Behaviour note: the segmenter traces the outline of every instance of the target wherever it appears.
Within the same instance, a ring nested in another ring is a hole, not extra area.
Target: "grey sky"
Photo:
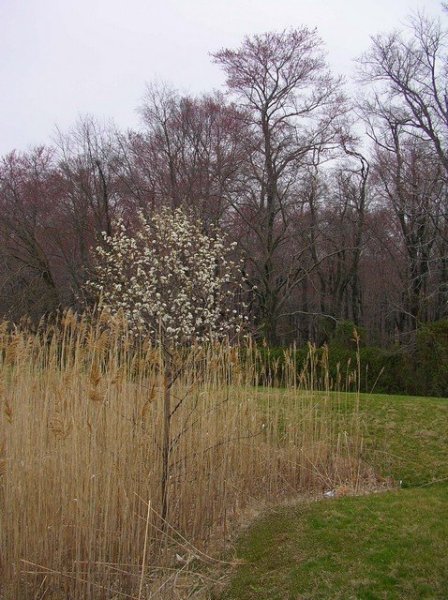
[[[169,82],[182,91],[196,93],[221,87],[224,79],[218,66],[211,62],[209,53],[223,47],[237,47],[245,35],[300,25],[315,26],[326,44],[333,71],[349,75],[353,68],[352,60],[369,47],[369,35],[402,26],[411,12],[420,9],[431,15],[440,14],[440,0],[164,0],[0,0],[0,155],[15,148],[23,150],[32,145],[49,142],[57,124],[63,131],[74,124],[80,114],[88,113],[101,118],[112,119],[122,128],[136,126],[138,119],[135,110],[143,95],[145,83],[156,79]]]

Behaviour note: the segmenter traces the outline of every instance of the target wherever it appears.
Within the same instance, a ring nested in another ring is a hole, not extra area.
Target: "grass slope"
[[[402,481],[402,487],[420,486],[448,478],[448,399],[401,396],[371,395],[362,395],[360,404],[366,444],[366,457],[377,470],[385,475],[389,475],[398,481]]]
[[[293,509],[289,508],[273,511],[254,524],[239,541],[238,554],[242,561],[222,599],[260,600],[339,599],[348,600],[448,598],[448,441],[448,403],[446,399],[419,398],[372,395],[360,398],[366,442],[365,455],[382,474],[401,481],[408,489],[362,497],[351,497],[301,504]]]

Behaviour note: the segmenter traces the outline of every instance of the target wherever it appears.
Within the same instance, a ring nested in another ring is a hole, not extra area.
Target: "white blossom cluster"
[[[236,278],[238,264],[230,258],[234,245],[228,243],[223,235],[216,231],[210,236],[203,234],[200,225],[181,209],[173,211],[165,207],[147,220],[140,214],[137,230],[130,235],[123,221],[119,221],[114,236],[104,236],[105,245],[96,249],[97,266],[95,280],[88,283],[90,289],[102,297],[103,304],[113,312],[123,312],[135,332],[150,333],[153,338],[170,345],[209,341],[239,332],[245,319],[235,307],[236,292],[239,286]]]

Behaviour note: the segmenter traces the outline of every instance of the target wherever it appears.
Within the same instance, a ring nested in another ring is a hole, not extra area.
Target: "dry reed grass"
[[[226,540],[241,511],[256,500],[275,501],[295,496],[304,491],[328,489],[342,484],[359,485],[361,440],[357,410],[343,410],[343,395],[313,394],[313,355],[305,373],[298,378],[292,360],[286,359],[287,394],[267,380],[260,386],[261,359],[254,348],[237,348],[224,344],[203,348],[191,348],[173,359],[181,368],[172,389],[174,411],[171,432],[168,526],[161,533],[160,496],[164,372],[162,354],[146,341],[135,342],[121,321],[108,322],[105,316],[93,322],[67,313],[57,326],[41,327],[37,333],[0,326],[0,388],[2,417],[0,427],[0,596],[6,599],[71,598],[160,598],[170,590],[173,598],[190,598],[183,586],[208,584],[206,575],[196,568],[197,562],[214,562],[207,556],[210,540]]]

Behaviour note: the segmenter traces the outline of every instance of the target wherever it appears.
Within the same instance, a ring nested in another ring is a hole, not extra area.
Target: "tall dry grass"
[[[36,332],[0,327],[0,377],[2,417],[0,423],[0,596],[6,599],[69,598],[159,598],[162,594],[159,573],[161,565],[177,578],[179,569],[187,572],[193,556],[206,559],[210,540],[226,539],[242,509],[260,498],[271,502],[307,491],[329,489],[342,482],[354,485],[359,481],[361,439],[357,409],[343,407],[343,396],[313,392],[314,355],[300,378],[289,356],[285,362],[287,390],[278,388],[264,375],[262,384],[258,374],[266,370],[254,347],[240,348],[226,344],[184,350],[172,359],[179,373],[172,387],[172,410],[167,527],[160,527],[164,372],[163,355],[146,341],[135,342],[123,323],[99,318],[93,323],[66,313],[57,326],[47,326]]]

